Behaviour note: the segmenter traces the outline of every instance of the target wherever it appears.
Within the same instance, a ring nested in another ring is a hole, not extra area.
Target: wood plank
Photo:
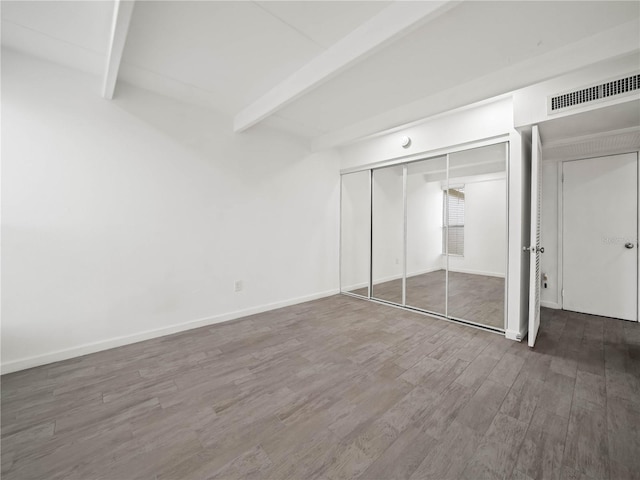
[[[568,419],[554,414],[542,408],[537,408],[532,419],[518,456],[515,469],[534,479],[560,479]]]
[[[609,457],[606,415],[601,406],[595,405],[579,397],[575,397],[573,402],[564,452],[564,465],[593,478],[600,478],[604,479],[609,477]]]
[[[483,436],[491,424],[509,390],[508,387],[490,380],[486,380],[475,393],[457,417],[457,421],[473,429]]]

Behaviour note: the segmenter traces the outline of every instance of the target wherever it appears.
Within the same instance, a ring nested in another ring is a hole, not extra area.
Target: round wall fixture
[[[401,139],[401,146],[404,148],[408,148],[411,144],[411,138],[407,136],[403,136]]]

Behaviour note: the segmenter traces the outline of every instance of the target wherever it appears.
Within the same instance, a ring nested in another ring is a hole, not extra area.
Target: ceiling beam
[[[591,75],[594,82],[602,79],[602,71],[609,72],[604,76],[623,75],[630,71],[625,66],[627,61],[637,63],[639,49],[637,40],[640,22],[637,18],[628,22],[540,55],[492,72],[459,85],[455,85],[445,90],[436,92],[422,98],[312,139],[312,150],[317,151],[344,146],[374,135],[403,130],[414,122],[420,122],[437,115],[500,95],[516,91],[516,95],[523,95],[527,88],[540,89],[540,82],[551,82],[564,81],[556,77],[567,75],[575,76],[574,85],[584,84],[584,75]],[[533,107],[528,104],[526,109],[520,109],[529,118],[526,122],[516,116],[514,123],[516,129],[532,123]],[[617,58],[621,67],[615,67],[609,62]],[[542,103],[542,115],[546,117],[546,104]],[[558,91],[566,87],[559,86]]]
[[[362,59],[396,40],[418,26],[427,22],[458,4],[460,0],[445,0],[443,1],[396,1],[330,47],[236,115],[234,119],[234,132],[241,132],[261,121],[293,101]]]
[[[106,67],[104,75],[102,94],[105,99],[111,100],[113,97],[126,40],[135,3],[135,0],[114,0],[114,7],[111,31],[111,36],[108,51]]]

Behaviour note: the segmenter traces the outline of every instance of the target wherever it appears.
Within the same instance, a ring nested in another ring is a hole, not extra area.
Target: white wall
[[[342,175],[341,214],[341,290],[349,291],[369,286],[370,253],[370,225],[371,221],[370,212],[370,180],[368,171]]]
[[[541,288],[541,305],[552,308],[561,308],[561,303],[558,294],[558,289],[560,284],[558,262],[558,163],[553,161],[542,162],[542,184],[541,207],[541,245],[545,248],[545,252],[541,256],[541,274],[547,274],[547,288]]]
[[[342,154],[341,169],[347,169],[392,159],[396,159],[426,152],[431,152],[441,149],[510,133],[513,128],[513,108],[511,98],[509,97],[475,106],[457,110],[446,115],[440,115],[416,124],[367,138],[362,141],[345,146],[340,149]],[[406,149],[401,146],[402,136],[410,136],[412,145]]]
[[[407,275],[410,276],[443,269],[445,265],[445,258],[442,254],[443,192],[440,181],[425,181],[425,176],[420,174],[408,174],[407,179]]]
[[[506,235],[506,177],[498,178],[494,175],[481,175],[471,180],[467,178],[463,179],[465,194],[465,245],[464,256],[449,256],[449,269],[453,271],[501,277],[505,277],[507,248]],[[407,271],[409,276],[445,268],[446,259],[442,254],[443,187],[440,181],[430,182],[420,181],[420,176],[409,175],[408,180]],[[457,179],[451,178],[452,185],[456,183]]]
[[[640,57],[636,51],[629,55],[617,56],[574,71],[568,74],[556,77],[544,82],[537,83],[514,92],[513,98],[514,110],[514,124],[516,128],[531,126],[551,119],[555,119],[601,108],[603,104],[599,102],[588,103],[581,107],[568,109],[563,112],[556,112],[548,115],[546,97],[563,93],[636,72],[640,69]],[[605,99],[605,104],[610,105],[627,102],[634,98],[640,98],[640,92],[631,95]],[[638,49],[637,28],[634,34],[635,38],[627,44],[629,49]],[[592,61],[597,61],[595,54]]]
[[[403,179],[402,165],[373,171],[372,254],[372,277],[374,284],[402,277],[403,267],[403,257],[404,247],[403,242],[404,230]]]
[[[7,51],[2,56],[2,363],[6,372],[307,299],[338,291],[338,156],[334,153],[310,154],[305,143],[270,129],[258,127],[240,136],[232,133],[230,120],[208,111],[120,84],[114,101],[106,101],[98,95],[99,79]],[[234,294],[234,280],[244,281],[244,291]]]
[[[464,182],[465,204],[465,225],[464,229],[465,241],[463,257],[449,256],[449,270],[467,273],[500,277],[504,277],[506,272],[506,256],[507,252],[506,229],[507,225],[506,216],[506,178],[489,179],[484,181],[482,176],[477,176],[476,181]],[[453,185],[457,182],[453,177],[449,182]]]

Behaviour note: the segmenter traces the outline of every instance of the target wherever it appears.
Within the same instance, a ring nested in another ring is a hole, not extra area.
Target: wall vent
[[[587,103],[605,100],[611,97],[618,96],[634,92],[640,90],[640,74],[635,74],[590,86],[569,92],[548,97],[548,113],[555,113],[573,107],[577,107]]]

